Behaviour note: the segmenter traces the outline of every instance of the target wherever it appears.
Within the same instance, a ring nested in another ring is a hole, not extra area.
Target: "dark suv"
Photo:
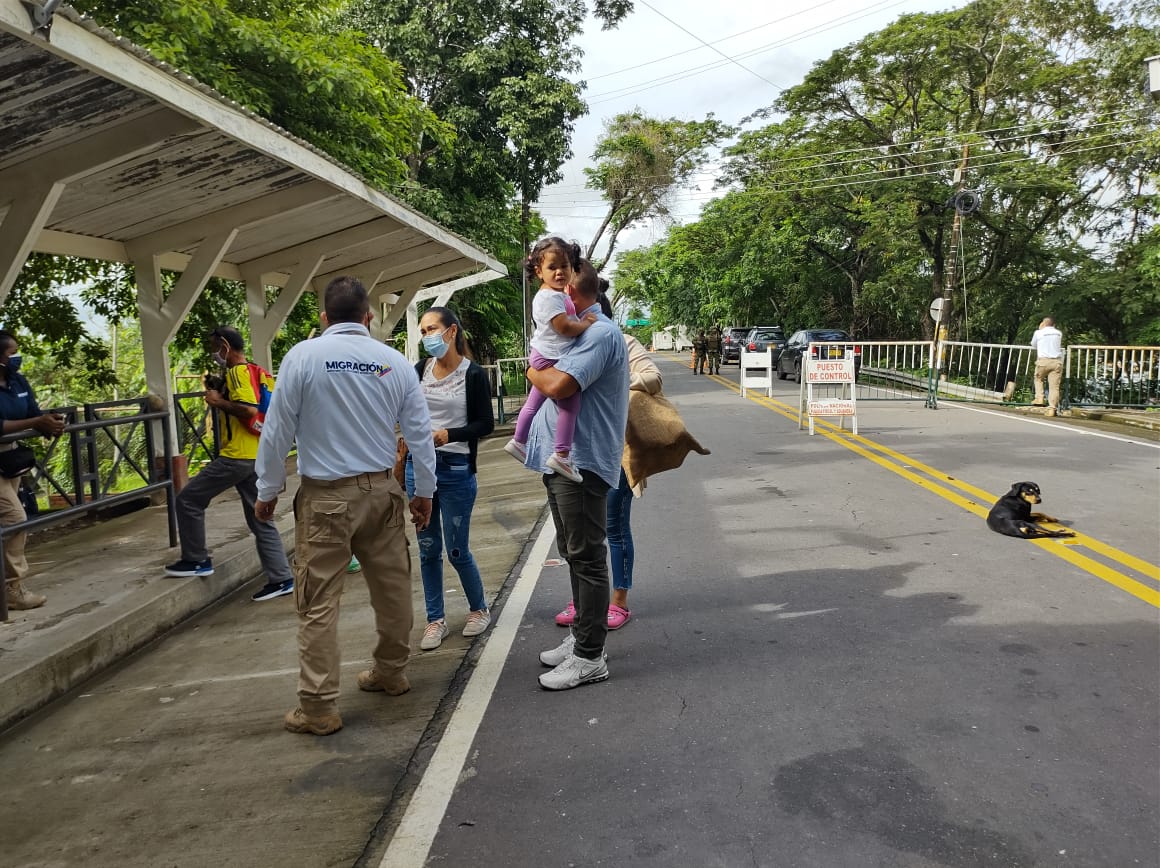
[[[748,335],[753,327],[728,327],[723,329],[721,359],[722,365],[732,362],[740,364],[740,353],[745,344]]]
[[[781,326],[757,326],[750,331],[745,342],[744,349],[749,352],[763,353],[772,349],[772,359],[775,366],[786,341],[784,331]]]
[[[775,363],[775,369],[779,380],[792,376],[800,384],[802,376],[802,356],[810,342],[833,342],[826,346],[815,347],[814,358],[842,358],[845,354],[847,346],[842,343],[851,341],[850,335],[845,331],[834,329],[813,329],[799,331],[793,334],[783,348]],[[850,343],[854,352],[855,374],[861,369],[861,347]]]

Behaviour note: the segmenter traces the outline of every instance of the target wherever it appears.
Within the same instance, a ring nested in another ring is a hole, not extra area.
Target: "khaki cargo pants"
[[[359,559],[368,588],[378,637],[373,653],[374,669],[387,678],[403,673],[410,654],[409,640],[413,622],[410,549],[405,530],[407,503],[403,490],[389,472],[383,471],[332,481],[303,478],[295,502],[295,531],[294,596],[299,618],[298,642],[300,663],[299,692],[300,705],[308,715],[336,713],[340,679],[340,657],[338,633],[339,604],[352,552]]]
[[[1044,380],[1047,380],[1047,403],[1050,408],[1058,410],[1061,394],[1063,367],[1063,359],[1038,359],[1034,373],[1034,405],[1044,405]]]

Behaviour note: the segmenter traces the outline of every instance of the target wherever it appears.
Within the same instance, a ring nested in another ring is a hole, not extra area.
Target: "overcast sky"
[[[780,89],[798,84],[815,61],[908,13],[938,11],[963,5],[955,0],[794,0],[780,5],[763,0],[649,0],[647,5],[637,0],[635,11],[614,31],[601,31],[598,22],[590,19],[580,43],[584,53],[581,78],[588,84],[584,95],[591,113],[578,121],[573,140],[574,158],[565,165],[563,181],[546,189],[536,207],[548,222],[549,232],[588,244],[606,210],[597,192],[584,188],[583,168],[590,163],[592,150],[607,118],[638,107],[650,116],[700,119],[710,112],[731,125],[776,99]],[[671,199],[671,209],[681,222],[693,221],[712,188],[712,171],[698,179],[700,190],[682,190]],[[664,236],[667,227],[659,223],[624,232],[617,244],[620,251],[653,243]]]

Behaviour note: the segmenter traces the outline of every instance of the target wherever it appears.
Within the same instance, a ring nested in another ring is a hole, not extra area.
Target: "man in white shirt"
[[[398,695],[410,689],[405,673],[413,618],[409,547],[405,534],[406,496],[391,472],[397,457],[395,427],[399,425],[415,462],[416,495],[409,504],[412,520],[420,530],[429,522],[435,485],[435,457],[428,407],[414,369],[402,354],[369,336],[371,313],[367,292],[358,280],[339,276],[325,288],[323,335],[292,347],[281,362],[278,383],[266,417],[257,457],[257,518],[269,522],[286,477],[285,461],[293,441],[297,440],[300,485],[295,504],[294,598],[299,616],[299,706],[286,714],[284,724],[291,732],[328,735],[343,726],[338,711],[340,660],[337,630],[340,597],[352,553],[358,557],[369,589],[378,639],[373,653],[374,667],[357,675],[360,689]]]
[[[1034,376],[1035,396],[1031,406],[1048,406],[1046,416],[1053,417],[1057,415],[1061,389],[1063,365],[1062,332],[1056,328],[1052,317],[1045,317],[1033,335],[1030,344],[1037,351],[1037,360]],[[1046,403],[1044,399],[1044,379],[1047,380],[1048,389]]]

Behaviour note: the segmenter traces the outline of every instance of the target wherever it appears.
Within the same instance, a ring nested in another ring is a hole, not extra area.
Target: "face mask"
[[[449,351],[449,346],[444,340],[443,335],[444,334],[436,334],[425,336],[422,340],[424,347],[429,354],[437,359],[441,358]]]
[[[7,361],[7,369],[9,373],[15,373],[20,370],[22,362],[22,356],[18,354],[12,354]]]
[[[212,356],[212,361],[220,367],[227,367],[228,361],[225,356],[219,353],[214,353]]]

